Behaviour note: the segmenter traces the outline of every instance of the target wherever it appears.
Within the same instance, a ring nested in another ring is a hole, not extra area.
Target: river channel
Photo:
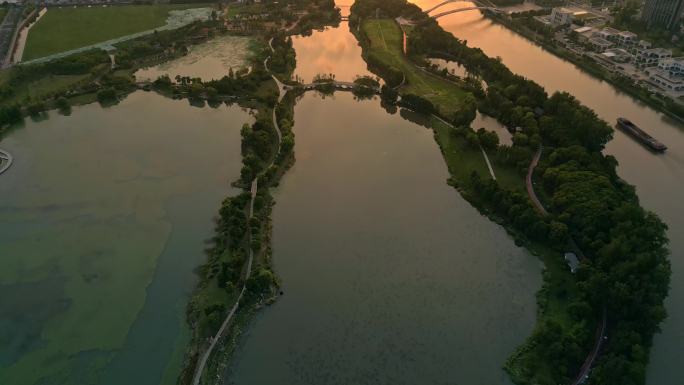
[[[205,242],[213,235],[213,220],[224,197],[237,193],[229,184],[238,177],[241,164],[240,127],[254,119],[240,107],[192,108],[187,101],[177,101],[139,90],[114,107],[103,108],[96,104],[74,108],[69,117],[50,112],[47,120],[27,122],[6,134],[0,145],[14,156],[13,166],[0,177],[0,248],[0,384],[175,384],[188,336],[185,315],[187,300],[197,281],[193,270],[204,261]]]
[[[470,46],[479,47],[490,57],[500,57],[512,71],[535,81],[545,87],[548,93],[559,90],[569,92],[611,124],[615,123],[617,117],[624,116],[635,122],[669,147],[665,155],[653,154],[617,129],[614,138],[607,146],[606,152],[616,157],[620,164],[618,171],[622,178],[631,184],[635,185],[643,206],[655,212],[668,224],[672,267],[671,291],[666,303],[669,316],[662,326],[663,332],[656,336],[647,375],[647,383],[653,385],[681,385],[680,371],[684,364],[684,357],[681,353],[684,346],[684,235],[684,204],[681,199],[684,188],[684,124],[673,120],[601,80],[587,74],[574,65],[551,54],[519,35],[483,17],[479,11],[469,11],[440,18],[439,22],[442,27],[461,39],[466,40]],[[415,0],[416,4],[426,9],[438,4],[442,0]],[[444,10],[473,5],[467,1],[444,6]]]
[[[501,368],[507,356],[528,336],[534,326],[536,305],[534,295],[541,285],[540,262],[525,250],[517,247],[503,229],[478,213],[446,182],[448,172],[432,131],[381,109],[379,100],[356,101],[351,94],[340,92],[324,98],[308,92],[295,106],[296,164],[284,177],[275,197],[273,246],[275,269],[282,281],[283,295],[275,304],[260,313],[244,335],[224,377],[228,384],[453,384],[510,384],[508,377]],[[341,71],[345,78],[365,73],[366,67],[345,22],[338,27],[294,40],[300,76]]]

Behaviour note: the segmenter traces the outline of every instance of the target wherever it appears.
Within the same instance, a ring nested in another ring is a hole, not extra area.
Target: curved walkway
[[[13,162],[13,158],[11,154],[8,152],[4,150],[0,149],[0,175],[4,173],[11,166]]]
[[[212,339],[209,347],[203,354],[195,371],[192,383],[194,385],[199,385],[206,364],[217,343],[222,337],[227,327],[234,316],[237,310],[246,290],[246,281],[250,278],[251,274],[254,256],[254,252],[250,245],[249,252],[249,256],[243,285],[239,295],[230,311],[224,320],[220,328]],[[258,192],[258,181],[259,175],[251,182],[250,191],[251,196],[249,212],[249,219],[253,218],[255,199]],[[282,134],[276,118],[276,113],[274,107],[273,116],[273,122],[278,138],[278,149],[272,161],[265,169],[266,171],[274,164],[281,149]],[[278,86],[278,104],[282,100],[284,87],[268,68],[267,64],[269,57],[264,60],[264,67],[271,75]],[[274,51],[271,43],[273,39],[268,42],[272,52]],[[249,235],[250,239],[249,243],[251,246],[251,231]]]
[[[543,145],[540,145],[531,162],[529,166],[528,171],[526,178],[526,186],[528,194],[534,205],[539,212],[545,216],[549,214],[543,206],[535,193],[532,179],[534,171],[538,164],[542,154],[543,149]]]
[[[592,350],[583,363],[577,376],[571,385],[578,385],[584,383],[588,377],[589,373],[594,362],[597,357],[605,337],[607,326],[607,312],[604,306],[602,313],[602,319],[596,330],[594,346]],[[534,190],[534,185],[532,179],[534,171],[538,164],[544,147],[540,145],[529,166],[526,178],[526,186],[529,197],[539,212],[546,216],[548,213],[539,200]],[[580,259],[584,259],[584,255],[575,242],[574,239],[570,238],[571,247],[576,251]]]
[[[593,349],[589,356],[585,360],[582,366],[578,375],[571,385],[578,385],[584,383],[588,377],[590,371],[594,361],[598,355],[603,342],[605,339],[605,335],[607,320],[607,313],[604,307],[602,314],[602,318],[601,325],[597,328],[595,344]]]

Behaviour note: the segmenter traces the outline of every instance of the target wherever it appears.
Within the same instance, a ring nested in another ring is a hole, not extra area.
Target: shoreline
[[[676,120],[680,123],[684,124],[684,105],[680,105],[683,111],[680,113],[675,112],[662,104],[667,102],[662,100],[660,96],[656,96],[657,100],[655,99],[650,91],[638,85],[629,85],[619,82],[609,74],[597,63],[593,61],[588,63],[583,59],[576,56],[562,47],[558,48],[533,38],[530,31],[526,30],[524,26],[518,26],[510,20],[497,15],[492,15],[488,13],[483,13],[483,17],[487,18],[493,22],[522,37],[547,52],[560,59],[572,64],[584,73],[598,80],[603,81],[611,85],[616,91],[621,92],[650,107],[656,111]],[[641,93],[647,91],[650,95],[647,97]]]

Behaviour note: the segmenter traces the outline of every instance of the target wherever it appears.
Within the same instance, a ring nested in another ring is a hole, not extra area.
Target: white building
[[[658,64],[659,69],[667,72],[668,76],[673,77],[680,77],[684,76],[684,57],[680,57],[678,58],[672,58],[661,60]]]
[[[572,23],[574,12],[566,8],[553,8],[550,18],[550,22],[555,26],[568,25]]]
[[[672,51],[662,48],[651,48],[649,49],[641,49],[637,51],[635,58],[635,62],[637,66],[642,68],[659,66],[657,65],[663,60],[672,58]]]
[[[615,37],[618,44],[622,47],[630,47],[634,46],[637,42],[638,41],[638,37],[636,34],[629,31],[620,31]]]
[[[680,76],[669,76],[668,72],[654,67],[653,69],[649,69],[647,72],[649,76],[649,82],[661,88],[666,90],[675,92],[680,93],[684,91],[684,79]]]
[[[561,26],[570,25],[575,18],[584,19],[592,15],[587,12],[583,10],[563,7],[557,7],[552,9],[551,16],[550,14],[548,18],[550,22],[553,26]]]

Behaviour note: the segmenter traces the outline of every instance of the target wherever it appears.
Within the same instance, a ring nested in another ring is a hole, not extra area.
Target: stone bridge
[[[314,90],[320,87],[331,86],[336,89],[345,90],[352,91],[355,87],[368,88],[372,89],[375,93],[379,93],[380,89],[377,87],[370,87],[365,85],[357,84],[352,82],[336,81],[318,82],[293,85],[284,85],[285,90],[298,89],[302,89],[306,91]]]

